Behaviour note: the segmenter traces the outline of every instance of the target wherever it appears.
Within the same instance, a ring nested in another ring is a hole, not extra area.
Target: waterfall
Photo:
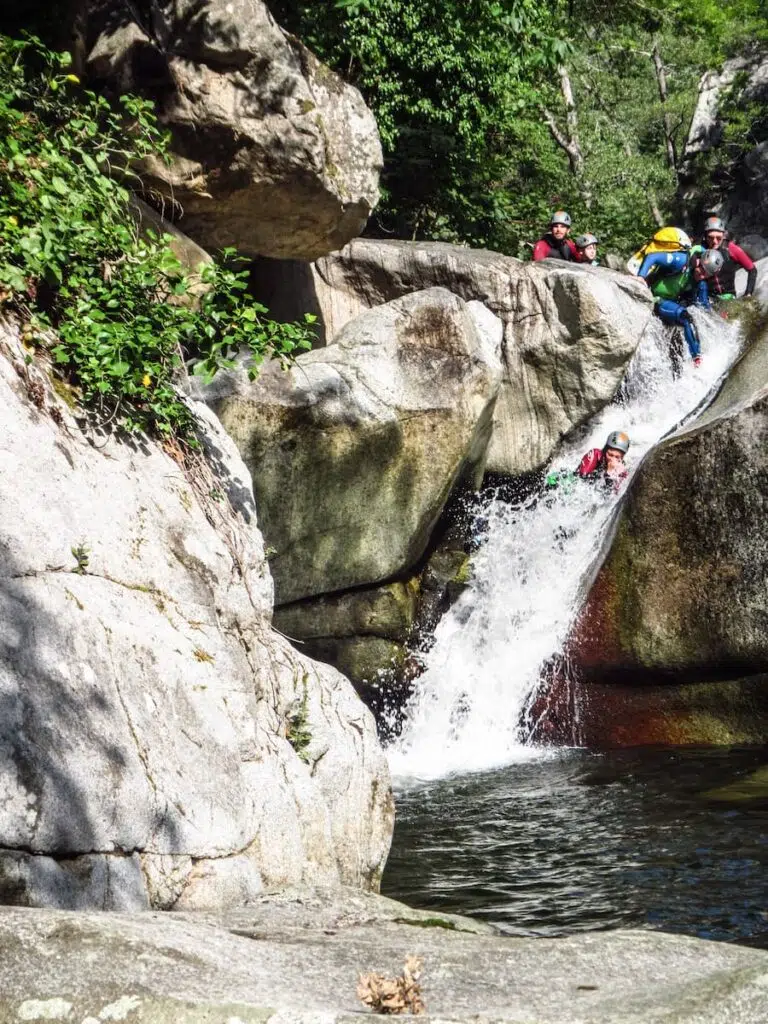
[[[402,732],[387,750],[394,777],[434,778],[456,772],[480,770],[545,754],[526,740],[525,710],[540,683],[544,666],[559,655],[586,596],[584,583],[598,558],[603,536],[619,496],[600,488],[576,484],[569,490],[562,488],[512,504],[491,496],[477,521],[478,547],[472,558],[471,584],[437,626],[432,647],[423,654],[424,669],[407,704]],[[594,417],[583,431],[560,450],[551,468],[575,468],[586,449],[603,446],[610,430],[625,430],[632,440],[626,466],[634,474],[644,454],[703,405],[738,353],[741,338],[736,327],[704,313],[695,314],[702,341],[702,365],[697,370],[686,356],[680,377],[673,377],[668,337],[658,321],[653,320],[637,349],[617,399]]]

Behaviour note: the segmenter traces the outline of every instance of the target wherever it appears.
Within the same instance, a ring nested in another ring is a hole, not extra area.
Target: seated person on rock
[[[653,252],[645,256],[639,271],[639,276],[646,281],[655,300],[654,313],[666,324],[682,327],[686,342],[694,365],[699,367],[701,360],[699,336],[688,307],[695,304],[707,310],[711,309],[707,282],[721,270],[724,261],[723,254],[718,250],[704,250],[699,246],[672,252]]]
[[[576,471],[565,470],[555,471],[548,475],[545,482],[548,489],[557,487],[561,484],[571,485],[577,478],[593,483],[600,483],[617,493],[628,476],[628,471],[623,461],[630,445],[629,435],[622,431],[613,431],[608,436],[604,447],[591,449],[584,455]]]
[[[703,241],[705,248],[720,251],[724,258],[723,268],[708,282],[710,298],[720,301],[730,301],[736,297],[735,275],[738,269],[743,267],[748,274],[744,297],[749,298],[753,294],[757,277],[757,268],[747,253],[729,238],[724,222],[717,215],[707,218],[704,226]]]
[[[571,227],[571,217],[564,211],[556,211],[551,218],[548,231],[535,245],[533,251],[533,261],[539,261],[550,258],[571,261],[579,261],[579,255],[575,243],[568,237]]]
[[[588,233],[578,236],[575,240],[575,245],[577,250],[579,262],[586,264],[595,266],[599,265],[599,261],[597,257],[597,246],[600,240],[593,234]]]

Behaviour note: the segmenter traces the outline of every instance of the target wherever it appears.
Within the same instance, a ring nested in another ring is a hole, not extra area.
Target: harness
[[[736,273],[740,266],[730,255],[730,242],[728,242],[720,248],[724,258],[724,262],[723,266],[716,276],[709,279],[709,287],[714,294],[719,296],[735,294],[736,288]]]
[[[542,241],[546,242],[549,248],[548,257],[569,261],[573,258],[571,249],[566,239],[560,240],[555,239],[551,233],[547,233],[542,237]]]
[[[696,282],[695,273],[698,261],[703,250],[701,246],[696,246],[691,249],[688,255],[684,269],[675,273],[664,275],[662,266],[655,266],[649,275],[651,294],[657,299],[677,301],[682,294],[691,290]]]

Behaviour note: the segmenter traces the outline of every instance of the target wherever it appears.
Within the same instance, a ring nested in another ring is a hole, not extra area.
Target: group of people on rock
[[[584,264],[598,265],[597,248],[599,241],[595,235],[588,233],[577,236],[574,240],[569,237],[572,223],[571,218],[567,212],[560,210],[553,213],[546,233],[535,245],[533,251],[533,261],[539,261],[550,258],[572,261]]]
[[[701,364],[701,349],[699,335],[690,311],[692,305],[711,311],[714,303],[726,303],[736,297],[736,273],[740,268],[748,272],[744,298],[752,297],[758,273],[754,263],[743,249],[730,239],[725,225],[719,216],[709,216],[705,222],[700,243],[695,245],[682,229],[671,227],[661,229],[629,262],[628,269],[646,282],[654,299],[654,313],[666,324],[681,328],[694,366]],[[623,461],[630,444],[628,434],[615,430],[608,437],[604,447],[590,450],[583,458],[577,470],[552,473],[545,479],[548,487],[558,487],[564,480],[583,479],[600,482],[617,491],[628,475]],[[547,231],[533,248],[534,261],[554,258],[584,264],[598,265],[597,252],[598,239],[590,233],[570,239],[571,217],[561,209],[552,215]]]

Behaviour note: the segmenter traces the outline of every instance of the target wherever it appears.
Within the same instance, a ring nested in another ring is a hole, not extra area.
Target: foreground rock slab
[[[262,898],[231,916],[81,914],[13,908],[0,909],[0,1018],[5,1023],[58,1020],[76,1024],[114,1020],[135,1024],[250,1024],[257,1022],[319,1024],[360,1021],[364,1012],[354,993],[360,972],[400,973],[405,956],[419,953],[424,959],[423,993],[429,1020],[470,1022],[479,1019],[539,1024],[764,1024],[768,989],[768,952],[653,932],[627,931],[593,933],[555,940],[514,938],[491,934],[470,920],[417,912],[392,901],[357,894],[342,898],[304,892]]]

